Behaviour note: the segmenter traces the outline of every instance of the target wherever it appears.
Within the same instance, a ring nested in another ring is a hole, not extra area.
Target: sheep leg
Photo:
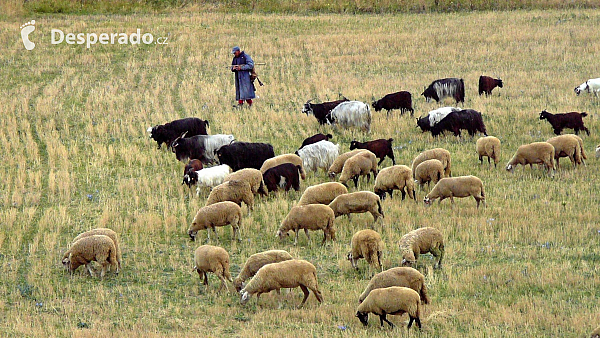
[[[358,176],[356,176],[352,178],[355,185],[355,188],[357,188],[358,178]]]
[[[452,204],[454,204],[454,201],[453,196],[448,197],[450,198]]]
[[[394,166],[395,164],[395,160],[393,152],[389,155],[387,156],[390,157],[393,163]]]
[[[310,237],[308,229],[305,228],[304,231],[306,235],[309,242],[310,242]]]
[[[221,272],[219,275],[218,275],[221,280],[221,284],[217,292],[218,294],[222,289],[224,285],[228,293],[230,292],[228,286],[224,277]]]
[[[231,227],[233,228],[233,233],[234,239],[238,239],[236,240],[241,241],[241,239],[238,233],[239,229],[239,228],[240,227],[236,226]]]
[[[367,173],[366,176],[367,180],[366,181],[368,184],[370,180],[370,173]]]
[[[303,308],[302,307],[305,303],[310,294],[309,291],[307,287],[303,285],[300,285],[300,287],[303,293],[304,293],[304,297],[300,305],[299,304],[299,308]]]
[[[483,162],[483,157],[484,156],[480,155],[479,156],[480,166]]]
[[[93,271],[93,269],[91,263],[91,262],[85,265],[85,268],[86,266],[88,272],[89,272],[91,277],[94,277],[95,275]]]
[[[219,240],[218,235],[216,231],[216,227],[213,226],[212,229],[214,233],[215,237],[218,243]],[[211,230],[206,231],[208,232]]]
[[[203,270],[204,281],[203,279],[203,284],[207,286],[208,288],[208,277],[206,272],[204,271]]]
[[[422,327],[421,325],[421,322],[419,317],[414,317],[414,321],[415,321],[417,326],[419,329],[420,331]]]
[[[409,316],[410,320],[409,318],[409,322],[407,326],[407,329],[410,329],[412,325],[414,320],[415,320],[415,318],[411,316]]]
[[[389,321],[386,317],[387,314],[384,311],[380,316],[379,314],[381,327],[384,327],[384,321],[388,323],[392,329],[394,328],[394,324]]]
[[[297,245],[299,232],[299,229],[297,229],[293,232],[295,232],[295,236],[294,245]]]
[[[406,192],[405,193],[404,189],[401,190],[402,196],[402,201],[404,201],[405,200]]]
[[[378,166],[380,166],[383,161],[384,161],[385,157],[386,156],[382,157],[380,161],[378,162]]]

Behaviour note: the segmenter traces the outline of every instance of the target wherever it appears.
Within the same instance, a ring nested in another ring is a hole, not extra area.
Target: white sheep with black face
[[[600,78],[596,78],[594,79],[590,79],[583,83],[579,86],[574,89],[575,93],[578,95],[583,92],[592,93],[597,97],[598,97],[598,93],[600,93]]]

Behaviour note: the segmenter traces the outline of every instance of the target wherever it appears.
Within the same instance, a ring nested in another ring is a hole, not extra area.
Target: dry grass
[[[358,296],[367,282],[365,262],[356,273],[345,259],[352,233],[371,224],[370,214],[337,219],[337,241],[322,248],[317,234],[309,244],[301,233],[298,247],[274,239],[277,226],[300,195],[294,192],[262,199],[242,225],[243,243],[230,243],[231,229],[219,229],[221,243],[232,256],[232,273],[237,273],[247,256],[264,249],[281,248],[316,264],[325,301],[319,308],[312,294],[304,310],[294,309],[300,300],[300,290],[265,297],[242,308],[235,294],[214,295],[217,279],[212,275],[210,291],[198,287],[199,277],[192,270],[194,249],[201,243],[190,243],[185,230],[204,199],[192,197],[180,183],[182,167],[168,151],[158,151],[144,131],[151,125],[190,115],[210,119],[212,133],[233,133],[238,140],[272,142],[277,153],[293,152],[307,135],[331,130],[300,113],[301,104],[308,98],[333,99],[340,93],[349,98],[367,101],[395,90],[411,90],[418,115],[436,107],[418,96],[424,86],[438,77],[463,76],[468,93],[465,106],[482,111],[489,132],[503,141],[502,166],[520,144],[552,137],[550,125],[537,119],[539,111],[588,111],[585,122],[593,135],[583,137],[590,158],[587,166],[575,170],[565,161],[553,179],[539,170],[519,167],[513,175],[478,165],[474,140],[449,136],[434,139],[418,131],[409,116],[375,114],[371,135],[333,129],[334,139],[346,150],[351,139],[394,137],[397,162],[408,165],[421,150],[441,146],[453,153],[453,175],[475,174],[485,182],[488,208],[476,210],[474,200],[458,200],[454,208],[447,202],[426,209],[421,202],[384,200],[385,226],[377,228],[386,243],[385,267],[399,265],[397,242],[407,231],[424,226],[441,228],[447,239],[445,269],[434,273],[428,256],[423,257],[432,304],[426,307],[423,336],[465,337],[584,336],[598,325],[600,286],[599,162],[590,155],[598,140],[600,100],[575,96],[572,89],[589,77],[596,77],[600,44],[594,31],[600,22],[600,11],[529,11],[416,15],[335,15],[303,16],[196,14],[120,16],[52,16],[36,18],[36,31],[30,36],[37,46],[32,52],[25,51],[18,37],[18,21],[0,22],[0,89],[3,99],[0,109],[0,267],[0,308],[3,315],[0,332],[4,336],[162,336],[166,335],[330,337],[344,335],[398,336],[404,329],[380,330],[374,318],[366,331],[353,316]],[[85,276],[82,270],[71,277],[60,267],[60,257],[74,236],[93,227],[110,227],[122,235],[123,274],[102,281]],[[230,62],[229,48],[238,43],[258,61],[269,65],[259,69],[265,84],[253,110],[232,110],[232,75],[222,67]],[[50,46],[50,28],[71,32],[130,32],[138,28],[158,36],[171,35],[168,46]],[[502,77],[506,85],[489,98],[476,96],[477,77],[483,73]],[[302,187],[327,180],[321,171],[302,183]],[[407,318],[390,318],[399,325]]]

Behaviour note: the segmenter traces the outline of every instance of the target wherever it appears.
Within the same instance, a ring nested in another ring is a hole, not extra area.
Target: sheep
[[[224,201],[200,208],[193,220],[188,230],[188,234],[191,240],[195,242],[198,230],[207,230],[208,239],[210,240],[210,229],[212,229],[218,241],[218,236],[216,232],[216,227],[231,225],[233,229],[233,239],[237,238],[241,240],[238,235],[239,227],[241,226],[242,214],[240,206],[235,203],[228,201]]]
[[[253,294],[257,294],[257,303],[261,294],[275,290],[279,293],[280,288],[293,288],[300,287],[304,294],[304,298],[299,306],[301,308],[305,303],[309,295],[309,289],[313,292],[318,302],[322,304],[323,298],[318,286],[316,268],[310,262],[303,260],[287,260],[281,262],[268,264],[260,268],[255,275],[240,292],[241,298],[241,304],[245,304]]]
[[[593,79],[589,79],[574,89],[575,92],[577,96],[582,92],[593,93],[597,97],[598,97],[598,93],[600,93],[600,78],[597,78]]]
[[[547,170],[549,174],[556,169],[554,159],[555,152],[554,147],[552,144],[545,142],[534,142],[529,144],[519,146],[516,152],[512,158],[508,163],[506,167],[506,170],[512,173],[516,165],[520,164],[524,166],[529,164],[531,168],[533,164],[543,164]]]
[[[365,149],[356,149],[342,154],[336,157],[336,158],[332,164],[329,168],[327,173],[330,179],[335,179],[335,176],[341,172],[346,161],[351,157],[359,153],[365,151],[369,151]]]
[[[275,263],[288,260],[292,260],[293,258],[287,251],[281,250],[269,250],[263,252],[257,253],[250,256],[246,261],[240,272],[236,278],[234,278],[233,283],[237,293],[244,287],[244,282],[255,275],[258,270],[266,264]]]
[[[243,201],[246,204],[250,210],[253,210],[254,196],[248,182],[236,180],[230,180],[219,185],[213,189],[210,193],[206,203],[206,206],[220,202],[226,201],[230,201],[234,202],[240,206]]]
[[[118,242],[118,236],[115,231],[107,228],[97,228],[85,232],[80,234],[74,238],[73,243],[82,238],[87,237],[94,235],[104,235],[110,237],[113,242],[115,246],[118,269],[117,272],[121,270],[121,254]]]
[[[431,159],[422,162],[416,167],[415,172],[416,181],[423,191],[425,183],[429,186],[432,181],[435,185],[440,179],[444,178],[444,167],[441,161],[435,159]]]
[[[475,199],[478,209],[481,201],[486,206],[485,195],[482,181],[476,176],[468,175],[470,176],[463,176],[448,178],[449,177],[443,178],[438,182],[424,199],[425,206],[430,206],[435,199],[439,198],[439,203],[446,198],[450,198],[451,202],[454,203],[454,197],[462,198],[471,196]]]
[[[590,338],[600,338],[600,326],[598,327],[593,331],[592,332]]]
[[[365,258],[369,265],[373,265],[377,264],[380,270],[383,271],[383,266],[381,262],[381,256],[384,248],[384,244],[380,236],[376,231],[368,229],[358,231],[354,234],[351,240],[351,250],[346,257],[350,261],[353,268],[358,269],[357,260],[361,258]]]
[[[554,159],[556,163],[556,167],[559,168],[559,162],[560,157],[568,157],[571,161],[574,167],[582,163],[582,149],[580,145],[579,141],[576,135],[568,134],[564,134],[566,135],[561,135],[551,138],[545,141],[553,145],[555,151],[554,155]]]
[[[380,197],[374,193],[369,191],[360,191],[341,195],[335,198],[329,205],[329,206],[334,212],[336,218],[342,215],[346,215],[350,216],[351,213],[361,213],[370,212],[376,223],[379,217],[384,218],[383,210],[382,210]]]
[[[337,125],[339,124],[342,128],[357,127],[361,128],[364,132],[370,132],[370,126],[372,117],[369,105],[363,102],[357,101],[347,101],[339,104],[327,114],[326,118],[333,124]]]
[[[225,178],[222,182],[227,182],[233,180],[245,181],[250,184],[251,189],[254,195],[259,194],[266,196],[267,194],[266,186],[263,180],[263,176],[260,170],[252,168],[244,168],[229,174]]]
[[[412,289],[419,293],[422,304],[429,304],[430,300],[427,294],[427,289],[424,275],[417,270],[411,267],[395,267],[382,272],[378,273],[372,277],[362,294],[359,297],[359,304],[363,302],[370,292],[374,290],[388,287],[397,286],[407,287]]]
[[[213,272],[221,280],[221,284],[216,293],[220,292],[224,285],[229,293],[229,288],[225,280],[232,282],[232,280],[229,269],[230,259],[228,252],[221,247],[209,245],[202,245],[195,250],[194,257],[195,265],[193,269],[198,273],[201,281],[203,277],[203,284],[208,288],[208,279],[207,272]]]
[[[81,265],[85,266],[92,277],[94,274],[91,262],[95,261],[101,265],[101,270],[99,276],[102,279],[107,271],[114,270],[117,275],[119,271],[116,248],[113,239],[105,235],[91,235],[79,239],[73,243],[71,247],[64,255],[62,261],[63,266],[68,269],[71,274]]]
[[[299,165],[295,165],[291,163],[283,163],[267,170],[263,176],[266,187],[269,192],[277,191],[279,187],[284,188],[285,191],[288,191],[292,188],[298,192],[300,188],[300,180],[299,175],[303,168]]]
[[[339,180],[344,186],[347,186],[347,181],[351,179],[354,181],[355,187],[357,187],[359,176],[367,176],[367,184],[370,180],[371,171],[376,178],[378,173],[377,166],[377,158],[372,152],[368,151],[366,152],[362,152],[353,156],[346,161],[342,170]]]
[[[306,188],[299,201],[297,205],[319,204],[323,204],[327,205],[333,201],[337,197],[344,194],[349,193],[346,187],[340,183],[336,182],[327,182]]]
[[[415,173],[416,175],[416,168],[420,163],[430,159],[438,159],[443,164],[444,168],[444,177],[451,177],[451,157],[450,152],[442,148],[434,148],[436,149],[427,150],[419,154],[413,161],[411,166],[413,173],[413,178],[416,178]]]
[[[226,176],[231,172],[231,168],[227,165],[219,165],[217,166],[210,167],[208,168],[204,168],[198,171],[192,171],[188,172],[188,174],[184,176],[184,181],[188,180],[187,181],[190,186],[196,184],[198,185],[196,191],[198,197],[203,187],[207,187],[211,189],[223,183]]]
[[[483,156],[488,157],[488,164],[491,164],[491,159],[495,160],[494,161],[494,165],[496,168],[500,158],[500,146],[501,144],[499,139],[493,136],[488,136],[484,137],[480,137],[477,141],[476,144],[476,150],[479,157],[480,164],[483,164]]]
[[[286,154],[282,155],[279,155],[272,158],[266,160],[260,168],[260,172],[264,175],[267,170],[274,167],[284,163],[291,163],[297,166],[300,166],[300,175],[303,181],[306,179],[306,174],[304,170],[302,158],[295,154]]]
[[[386,321],[392,329],[394,326],[386,317],[388,314],[393,315],[400,315],[407,313],[410,319],[407,328],[409,329],[415,321],[417,326],[421,330],[421,323],[420,319],[421,311],[420,297],[418,293],[412,289],[404,287],[393,286],[389,287],[373,290],[357,308],[356,316],[364,326],[368,326],[368,314],[373,313],[379,316],[381,327],[383,327]]]
[[[552,114],[544,110],[540,114],[539,119],[541,120],[546,119],[551,125],[556,135],[560,135],[563,129],[566,128],[574,129],[576,136],[581,129],[586,132],[588,136],[590,135],[589,130],[584,126],[582,118],[588,115],[586,112],[579,113],[577,112],[573,112],[561,114]]]
[[[415,265],[420,254],[431,253],[437,260],[437,261],[433,268],[442,269],[442,261],[444,254],[444,240],[442,234],[438,229],[431,227],[423,227],[409,232],[402,237],[399,242],[399,251],[402,256],[402,260],[401,265],[412,267]]]
[[[323,230],[324,235],[322,243],[323,245],[329,237],[330,240],[335,240],[335,231],[334,224],[335,216],[333,211],[329,206],[321,204],[310,204],[308,205],[294,206],[282,222],[276,236],[282,239],[287,236],[290,230],[295,231],[295,236],[294,245],[297,245],[298,236],[301,229],[304,229],[306,236],[310,242],[310,236],[308,230]]]
[[[188,163],[184,168],[184,174],[182,184],[187,184],[190,189],[192,185],[196,182],[192,183],[189,177],[189,173],[198,171],[202,169],[203,169],[203,165],[201,161],[197,159],[191,159]]]
[[[395,166],[388,167],[381,170],[375,180],[374,193],[378,195],[382,200],[385,199],[387,192],[392,199],[393,195],[393,190],[399,190],[402,194],[402,200],[404,200],[407,192],[409,197],[416,201],[416,197],[414,189],[414,182],[412,178],[412,170],[408,167],[404,165],[393,165]]]
[[[326,170],[329,168],[339,153],[339,144],[334,144],[331,142],[323,140],[313,144],[308,145],[296,152],[302,159],[303,168],[306,170],[315,171],[319,168]]]
[[[378,163],[379,166],[383,162],[386,156],[392,160],[393,165],[395,165],[395,160],[393,151],[392,147],[393,137],[388,139],[379,139],[371,141],[364,142],[360,142],[353,140],[350,144],[350,150],[359,149],[365,149],[370,151],[376,155],[380,160]]]

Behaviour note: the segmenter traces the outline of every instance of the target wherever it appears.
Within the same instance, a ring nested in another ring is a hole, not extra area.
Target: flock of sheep
[[[423,200],[426,207],[436,200],[473,197],[479,207],[486,199],[483,182],[476,176],[451,177],[451,152],[441,148],[426,150],[416,156],[410,166],[396,165],[390,139],[380,139],[362,143],[353,141],[348,152],[340,153],[340,145],[331,142],[332,135],[316,134],[306,139],[295,154],[274,155],[271,145],[235,142],[232,135],[189,135],[192,125],[208,126],[208,121],[186,119],[147,129],[158,143],[165,142],[180,160],[190,160],[184,170],[183,184],[197,185],[198,196],[207,186],[210,190],[205,206],[199,209],[188,230],[189,237],[196,241],[199,231],[206,230],[209,241],[211,229],[218,241],[216,228],[231,225],[234,239],[238,239],[244,216],[241,207],[243,202],[252,212],[257,196],[281,189],[300,189],[300,180],[306,179],[307,173],[323,169],[331,181],[339,175],[338,182],[327,182],[307,187],[298,202],[281,222],[276,234],[283,241],[293,230],[295,246],[302,229],[310,240],[310,231],[323,231],[323,242],[336,240],[336,218],[357,213],[370,213],[376,222],[385,218],[381,200],[397,190],[416,202],[415,182],[424,190],[426,185],[435,184]],[[436,261],[434,268],[441,268],[444,254],[444,236],[437,228],[425,227],[411,231],[403,236],[398,244],[402,266],[384,270],[381,261],[384,243],[379,233],[371,229],[358,230],[352,237],[348,258],[353,268],[358,268],[357,260],[363,258],[380,272],[374,275],[358,299],[357,317],[366,327],[369,313],[379,315],[381,327],[386,323],[393,326],[386,316],[409,314],[409,329],[414,322],[421,329],[422,304],[430,303],[423,274],[414,268],[420,254],[431,253]],[[256,296],[283,288],[300,288],[304,295],[301,307],[312,292],[320,304],[323,300],[315,266],[306,260],[296,259],[284,250],[271,250],[254,254],[248,258],[238,276],[231,279],[229,253],[219,246],[203,245],[194,250],[194,268],[207,286],[209,271],[221,280],[219,291],[224,287],[229,290],[228,282],[232,282],[243,303]],[[91,263],[95,261],[102,267],[98,275],[102,278],[110,269],[118,273],[122,265],[117,233],[110,229],[99,228],[77,235],[61,262],[72,272],[84,264],[91,275],[96,274]],[[541,164],[552,174],[560,157],[568,157],[574,166],[583,164],[586,157],[581,137],[567,133],[544,141],[520,146],[506,166],[506,170],[513,171],[516,165]],[[477,140],[476,149],[480,162],[485,157],[496,166],[500,159],[501,143],[497,137],[485,136]],[[336,113],[334,104],[327,116],[343,127],[356,126],[366,131],[370,130],[370,120],[360,118],[361,123],[354,124],[352,118],[345,119],[342,109]],[[352,179],[357,190],[359,178],[364,177],[369,183],[371,174],[376,178],[372,191],[349,191],[347,183]],[[244,147],[235,165],[225,163],[230,155],[235,153],[233,147],[228,153],[221,150],[237,143]],[[562,128],[555,127],[554,131],[581,126],[569,124],[570,118],[564,118]],[[394,165],[378,170],[385,157],[389,157]],[[370,108],[342,101],[337,104],[355,105],[361,113]],[[433,110],[427,119],[440,121],[445,117],[436,117]],[[164,140],[159,140],[158,133],[166,135]],[[218,161],[218,165],[203,167]],[[589,86],[579,91],[590,91]],[[197,159],[190,154],[200,154]],[[186,144],[184,151],[180,144]]]

